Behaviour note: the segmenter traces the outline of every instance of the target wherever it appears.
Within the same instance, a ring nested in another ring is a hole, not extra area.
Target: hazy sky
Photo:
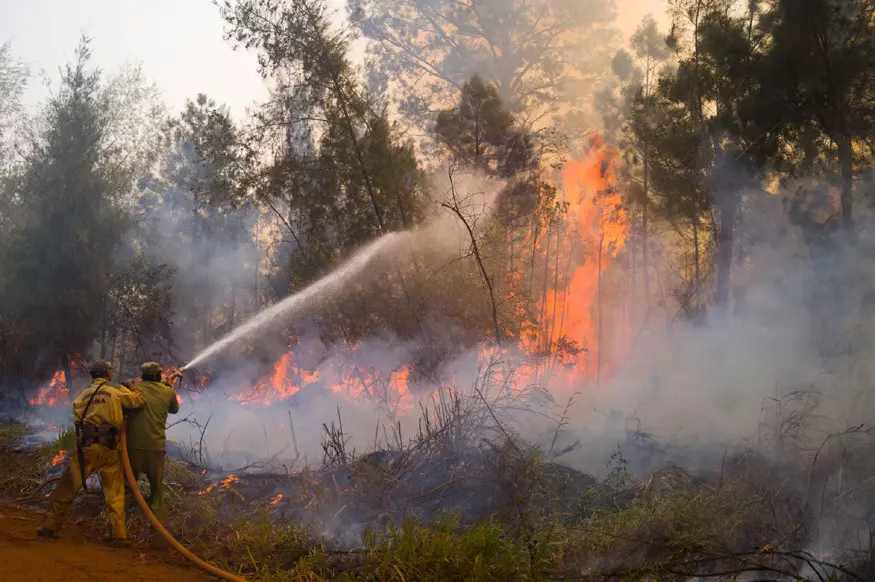
[[[13,53],[29,65],[33,74],[27,96],[28,103],[35,103],[46,95],[41,70],[56,80],[58,67],[69,61],[82,33],[93,38],[92,49],[95,63],[106,71],[114,71],[125,61],[141,63],[147,78],[154,80],[172,110],[180,110],[186,98],[192,98],[202,92],[229,106],[235,119],[242,117],[246,107],[265,97],[265,88],[257,72],[255,54],[235,50],[222,38],[223,22],[210,0],[0,0],[0,43],[11,40]],[[664,22],[666,0],[616,0],[620,16],[618,24],[627,38],[643,15],[649,12]],[[328,0],[333,7],[342,8],[345,0]]]

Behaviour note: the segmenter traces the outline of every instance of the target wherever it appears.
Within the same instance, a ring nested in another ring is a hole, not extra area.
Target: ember
[[[233,474],[229,474],[226,478],[221,481],[221,483],[214,481],[205,489],[199,492],[199,495],[206,495],[215,490],[224,491],[229,489],[231,485],[239,481],[239,478]]]
[[[233,474],[229,474],[221,483],[219,490],[225,490],[229,489],[231,485],[239,481],[238,477]]]

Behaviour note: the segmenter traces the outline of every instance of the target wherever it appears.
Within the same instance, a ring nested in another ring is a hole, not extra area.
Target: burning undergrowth
[[[551,385],[551,394],[562,401],[573,393],[572,385],[607,378],[618,351],[625,350],[629,341],[629,324],[615,325],[628,310],[628,300],[616,288],[606,289],[612,266],[622,251],[630,229],[621,195],[612,188],[617,179],[617,154],[597,139],[587,155],[569,163],[555,178],[557,188],[528,226],[502,224],[490,217],[503,184],[453,172],[435,177],[433,188],[436,205],[442,210],[423,228],[399,235],[351,281],[307,299],[306,314],[295,312],[296,335],[286,340],[278,329],[263,329],[246,346],[186,373],[181,392],[217,402],[225,398],[245,406],[270,406],[308,398],[308,392],[324,389],[353,405],[368,401],[393,418],[415,409],[415,401],[440,387],[471,381],[470,370],[460,376],[452,369],[458,361],[490,359],[496,350],[483,340],[493,334],[504,339],[499,350],[518,376],[512,386]],[[87,382],[80,374],[60,370],[30,400],[43,410],[69,402],[68,381]],[[504,299],[491,301],[483,292],[484,279],[474,266],[477,261]],[[510,246],[510,263],[492,263],[490,257],[506,244]],[[265,326],[287,325],[284,318],[272,318]],[[461,281],[470,285],[449,290]]]

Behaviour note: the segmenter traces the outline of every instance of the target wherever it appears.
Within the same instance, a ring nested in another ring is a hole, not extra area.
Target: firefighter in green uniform
[[[105,541],[116,542],[126,539],[124,478],[118,439],[124,418],[124,410],[140,408],[145,404],[145,399],[140,393],[112,383],[111,365],[103,360],[91,363],[90,370],[93,381],[73,402],[74,425],[77,433],[77,450],[61,477],[49,500],[50,506],[37,533],[42,537],[53,537],[60,528],[63,518],[81,488],[86,488],[85,481],[93,472],[98,471],[104,495],[110,532]]]
[[[168,414],[176,414],[179,410],[179,404],[176,393],[171,385],[180,372],[174,372],[168,376],[166,380],[162,380],[162,367],[156,362],[146,362],[141,367],[141,381],[134,384],[126,382],[129,387],[135,387],[145,397],[145,406],[130,415],[127,431],[127,445],[132,471],[136,479],[144,473],[149,482],[150,488],[149,507],[161,523],[165,520],[163,496],[163,478],[166,450],[166,423]]]

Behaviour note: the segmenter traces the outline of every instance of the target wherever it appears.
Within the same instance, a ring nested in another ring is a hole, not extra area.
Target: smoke
[[[388,262],[401,265],[411,262],[414,255],[428,252],[432,261],[458,256],[466,243],[469,247],[488,225],[494,211],[495,204],[504,184],[471,174],[457,174],[448,170],[445,176],[439,173],[435,180],[434,201],[438,207],[449,212],[439,212],[423,226],[408,232],[388,233],[370,244],[354,256],[318,281],[256,315],[220,340],[205,349],[189,363],[188,367],[195,366],[239,342],[288,324],[318,300],[334,296],[346,286],[363,278],[363,272],[374,262],[380,263],[376,271],[384,270]],[[219,258],[226,264],[232,257],[223,255]]]
[[[265,284],[259,281],[258,268],[262,252],[254,235],[259,217],[256,209],[248,205],[238,208],[212,209],[201,204],[186,190],[176,185],[159,181],[145,189],[139,200],[138,250],[149,256],[153,263],[172,266],[174,292],[172,340],[177,349],[186,353],[194,344],[198,328],[210,312],[221,306],[227,307],[219,316],[227,327],[234,325],[242,313],[253,312],[260,301],[257,286]]]
[[[363,429],[372,435],[382,413],[384,421],[399,414],[399,402],[389,385],[393,374],[409,364],[419,344],[415,341],[402,342],[390,337],[374,337],[353,345],[324,343],[319,329],[307,325],[309,315],[329,305],[344,301],[345,294],[355,292],[363,282],[379,278],[416,260],[434,269],[468,252],[473,237],[477,240],[489,226],[505,182],[472,173],[444,170],[436,172],[429,189],[432,211],[430,220],[409,232],[387,234],[317,282],[256,315],[201,352],[189,365],[218,369],[217,381],[210,383],[207,396],[191,401],[201,422],[211,419],[212,426],[232,427],[225,436],[211,432],[202,443],[195,426],[183,422],[169,434],[181,442],[203,444],[223,466],[248,459],[273,457],[278,442],[289,441],[288,407],[283,404],[263,408],[264,400],[285,398],[289,394],[252,393],[253,405],[246,403],[246,392],[252,392],[254,380],[265,373],[258,353],[277,330],[293,325],[299,333],[293,356],[319,373],[318,381],[297,392],[290,402],[300,430],[299,450],[313,459],[319,451],[321,424],[337,418],[338,406],[349,434],[361,436]],[[193,280],[202,275],[210,282],[228,280],[228,264],[243,252],[203,241],[225,266],[218,275],[204,272],[208,265],[191,266]],[[331,388],[350,384],[350,370],[355,370],[372,406],[352,404],[350,395],[334,395]],[[179,225],[172,212],[165,225],[172,233]],[[286,353],[287,345],[271,347],[272,352]],[[343,410],[355,409],[349,420],[343,417]],[[177,262],[178,269],[185,270],[187,265]]]
[[[680,318],[681,308],[668,297],[637,332],[629,349],[614,354],[617,373],[598,384],[581,376],[541,377],[554,401],[535,407],[555,419],[570,396],[576,394],[568,425],[561,432],[562,444],[579,440],[586,445],[561,460],[585,472],[603,474],[608,455],[635,434],[643,435],[659,444],[659,456],[633,459],[632,468],[643,472],[662,462],[684,463],[695,469],[708,470],[721,462],[723,450],[747,445],[776,430],[774,423],[802,408],[817,419],[803,435],[801,446],[812,447],[823,435],[875,420],[866,389],[872,372],[865,356],[873,345],[863,288],[871,288],[872,246],[864,237],[849,245],[838,239],[829,245],[813,245],[806,230],[793,223],[780,197],[758,190],[746,192],[738,238],[731,310],[695,319]],[[203,441],[215,464],[240,467],[256,459],[291,458],[290,410],[299,452],[312,462],[320,458],[323,423],[342,422],[351,446],[361,452],[388,445],[385,428],[400,420],[403,434],[413,436],[421,396],[427,405],[435,385],[449,385],[469,395],[484,373],[484,346],[475,346],[440,366],[432,376],[407,382],[414,396],[406,400],[392,387],[393,375],[403,370],[417,352],[419,342],[381,333],[351,346],[325,342],[317,329],[306,328],[307,307],[295,320],[281,319],[282,325],[295,324],[299,337],[293,354],[302,368],[319,371],[318,378],[295,382],[294,395],[262,393],[241,406],[240,401],[265,369],[257,357],[236,355],[230,368],[216,363],[223,371],[204,396],[183,403],[201,420],[213,419]],[[472,175],[436,174],[432,187],[435,214],[423,227],[400,236],[361,273],[332,291],[332,301],[341,301],[363,280],[382,277],[400,265],[424,259],[433,267],[469,249],[471,236],[457,214],[440,203],[457,208],[475,230],[485,228],[502,185]],[[555,421],[521,412],[517,428],[524,438],[547,445],[556,427]],[[183,423],[171,430],[170,437],[182,443],[197,442],[192,427]],[[526,359],[509,351],[501,367],[508,376]],[[827,297],[822,291],[835,287],[835,281],[847,282],[847,288]],[[366,387],[360,395],[341,392],[340,386]],[[793,400],[793,394],[810,393],[810,399]],[[352,381],[351,369],[365,377]],[[607,321],[605,326],[622,325],[622,321]]]
[[[872,294],[873,280],[872,242],[868,235],[871,217],[863,210],[854,240],[838,232],[826,236],[829,242],[812,243],[810,231],[792,223],[779,197],[763,191],[747,191],[737,247],[744,250],[733,274],[733,301],[726,310],[711,311],[705,318],[680,318],[681,308],[670,303],[640,331],[619,367],[619,373],[601,386],[584,389],[569,430],[588,444],[573,462],[580,468],[596,472],[604,469],[605,452],[637,435],[651,440],[668,453],[660,459],[643,458],[637,469],[646,470],[661,462],[684,463],[693,470],[710,470],[721,464],[723,450],[755,445],[765,454],[778,454],[764,443],[772,438],[792,438],[797,448],[814,451],[828,435],[875,423],[871,385],[873,370],[870,355],[875,347]],[[789,422],[803,421],[804,426],[790,427]]]

